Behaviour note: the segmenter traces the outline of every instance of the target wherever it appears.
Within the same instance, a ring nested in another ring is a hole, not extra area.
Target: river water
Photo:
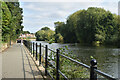
[[[31,41],[33,42],[42,43],[42,45],[48,45],[49,48],[55,50],[59,48],[65,48],[63,47],[68,46],[69,51],[72,51],[72,54],[75,55],[76,55],[76,57],[80,59],[82,63],[84,63],[88,65],[90,65],[90,60],[91,60],[90,56],[93,56],[97,61],[97,63],[98,69],[106,73],[115,77],[116,78],[120,77],[120,48],[108,46],[107,47],[103,46],[98,47],[87,45],[82,45],[78,43],[67,44],[55,43],[50,44],[44,41]]]

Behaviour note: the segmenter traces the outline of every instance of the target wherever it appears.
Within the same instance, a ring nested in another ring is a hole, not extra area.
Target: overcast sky
[[[25,32],[27,30],[33,33],[34,33],[42,28],[42,27],[47,26],[51,28],[53,31],[54,29],[54,22],[59,21],[63,21],[65,22],[68,16],[73,13],[81,9],[87,9],[89,7],[100,7],[110,11],[113,13],[118,14],[118,0],[65,0],[67,1],[63,0],[58,1],[52,0],[38,0],[40,1],[34,0],[29,0],[29,3],[28,0],[24,0],[23,2],[22,0],[20,1],[20,5],[23,9],[23,13],[24,11],[23,16],[24,16],[23,21],[24,28]]]

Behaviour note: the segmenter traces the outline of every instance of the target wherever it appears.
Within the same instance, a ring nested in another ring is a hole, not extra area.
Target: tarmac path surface
[[[22,45],[18,43],[14,44],[9,48],[3,52],[2,53],[2,76],[3,80],[6,78],[8,78],[12,80],[12,79],[21,80],[27,80],[25,79],[32,80],[37,80],[35,79],[39,80],[43,79],[43,78],[40,72],[36,66],[33,60],[27,52],[24,46],[25,45]]]

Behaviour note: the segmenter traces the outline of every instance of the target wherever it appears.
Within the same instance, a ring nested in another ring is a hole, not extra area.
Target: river
[[[54,50],[58,48],[65,48],[63,47],[68,46],[69,51],[72,51],[72,54],[77,55],[75,56],[81,60],[81,62],[82,62],[88,65],[90,65],[90,60],[91,60],[90,56],[93,56],[97,61],[98,69],[106,73],[115,77],[116,78],[120,77],[120,71],[119,73],[120,69],[120,48],[108,46],[107,47],[103,46],[96,47],[94,46],[86,45],[82,45],[78,43],[67,43],[69,44],[65,43],[67,44],[55,43],[50,44],[44,41],[31,41],[33,42],[42,43],[42,45],[48,45],[49,48]]]

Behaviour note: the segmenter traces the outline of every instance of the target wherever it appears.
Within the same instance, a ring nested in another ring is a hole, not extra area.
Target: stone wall
[[[9,43],[3,43],[0,45],[2,45],[0,49],[0,53],[6,49],[10,46]],[[12,40],[11,45],[17,42],[13,42]]]

